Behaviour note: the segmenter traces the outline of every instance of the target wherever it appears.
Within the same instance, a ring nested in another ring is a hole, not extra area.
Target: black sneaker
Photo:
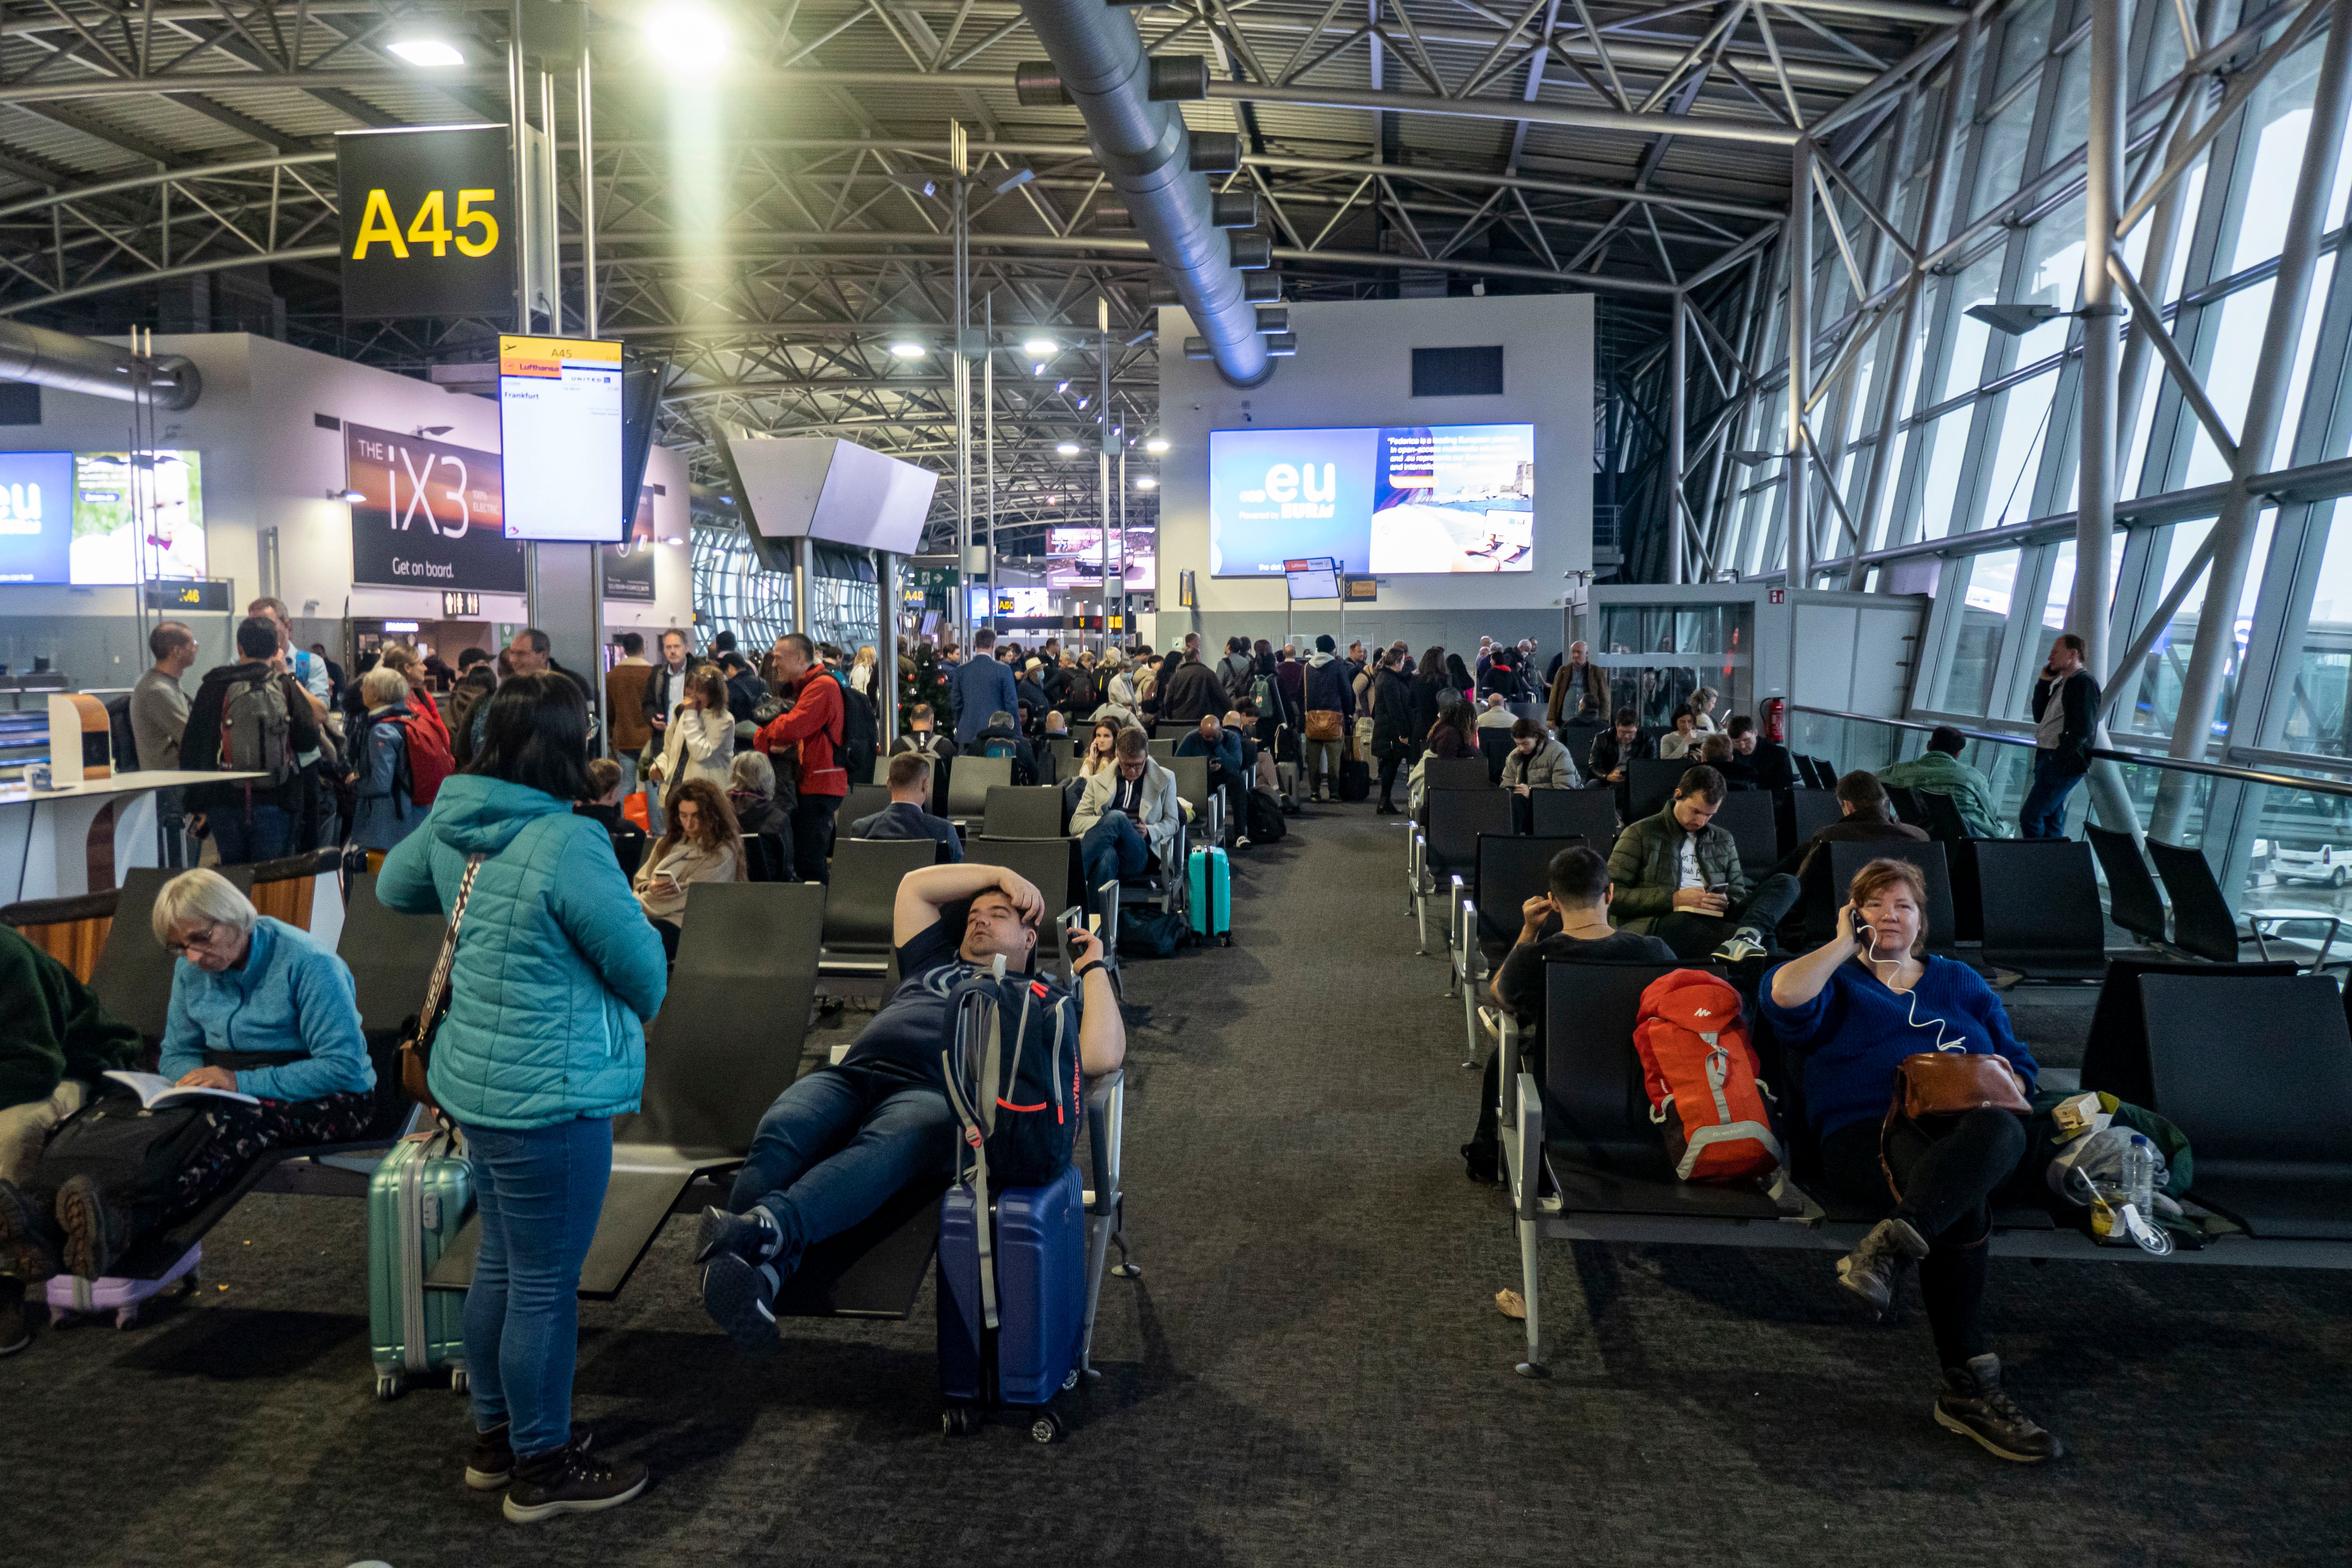
[[[576,1439],[548,1454],[518,1462],[502,1509],[508,1521],[526,1524],[566,1512],[590,1512],[618,1506],[636,1497],[648,1483],[647,1467],[635,1460],[606,1461],[591,1456],[585,1444]]]
[[[30,1344],[32,1337],[32,1318],[24,1306],[27,1285],[22,1280],[11,1278],[0,1278],[0,1358],[22,1352]]]
[[[1465,1174],[1475,1183],[1488,1185],[1497,1184],[1501,1178],[1501,1159],[1498,1141],[1475,1138],[1459,1148],[1465,1163]]]
[[[56,1202],[57,1219],[65,1237],[61,1259],[65,1272],[93,1280],[106,1276],[125,1249],[131,1237],[129,1215],[110,1202],[96,1178],[84,1174],[72,1176],[59,1188]]]
[[[488,1431],[478,1432],[465,1477],[467,1487],[478,1491],[494,1491],[507,1487],[511,1482],[515,1461],[510,1444],[510,1423],[502,1423]],[[572,1445],[583,1452],[593,1444],[593,1433],[583,1423],[572,1422],[570,1428]]]
[[[41,1282],[61,1271],[62,1263],[50,1221],[11,1181],[0,1180],[0,1275],[28,1283]]]
[[[713,1205],[706,1207],[698,1220],[695,1261],[705,1265],[723,1253],[754,1263],[765,1261],[775,1252],[782,1237],[772,1225],[765,1222],[757,1208],[740,1216]]]
[[[754,1263],[732,1252],[721,1251],[706,1263],[702,1281],[702,1300],[707,1312],[745,1353],[758,1358],[775,1353],[779,1344],[772,1303],[782,1277],[773,1263]]]
[[[1891,1301],[1895,1283],[1905,1263],[1927,1258],[1930,1244],[1905,1219],[1891,1216],[1875,1225],[1853,1252],[1841,1258],[1836,1265],[1839,1284],[1867,1310],[1874,1320],[1883,1314]]]
[[[2018,1463],[2037,1463],[2060,1457],[2064,1452],[2059,1439],[2032,1419],[2002,1388],[1999,1356],[1990,1353],[1970,1358],[1964,1367],[1944,1369],[1941,1391],[1933,1408],[1937,1425],[1970,1438],[1997,1457]]]

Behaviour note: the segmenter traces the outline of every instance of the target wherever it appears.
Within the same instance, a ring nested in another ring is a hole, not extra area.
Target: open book
[[[103,1077],[123,1085],[137,1094],[146,1110],[187,1103],[199,1098],[210,1098],[247,1104],[259,1104],[257,1097],[236,1091],[203,1087],[176,1087],[161,1075],[124,1070],[109,1070]]]

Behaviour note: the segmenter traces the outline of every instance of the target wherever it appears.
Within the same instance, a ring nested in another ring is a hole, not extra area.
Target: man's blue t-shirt
[[[897,949],[901,984],[856,1039],[841,1066],[871,1069],[908,1083],[945,1091],[941,1060],[950,1028],[950,996],[957,986],[982,969],[958,957],[970,904],[961,902],[942,907],[940,920]]]

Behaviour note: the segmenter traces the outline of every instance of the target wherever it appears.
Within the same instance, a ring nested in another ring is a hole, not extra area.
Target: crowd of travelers
[[[1759,1016],[1803,1062],[1806,1111],[1829,1183],[1893,1209],[1838,1266],[1841,1288],[1874,1312],[1916,1262],[1939,1360],[1936,1420],[2012,1460],[2053,1457],[2060,1445],[2006,1394],[1982,1324],[1990,1200],[2026,1153],[2018,1119],[1990,1109],[1927,1123],[1885,1117],[1895,1071],[1927,1012],[1951,1044],[2004,1058],[2029,1089],[2039,1069],[1976,971],[1927,952],[1925,885],[1905,860],[1874,859],[1841,890],[1828,888],[1826,845],[1921,837],[1890,811],[1887,784],[1948,795],[1970,826],[1992,826],[1991,790],[1946,730],[1912,763],[1838,779],[1839,816],[1773,867],[1747,867],[1716,816],[1730,791],[1787,789],[1796,774],[1786,743],[1696,689],[1663,734],[1622,705],[1580,642],[1538,676],[1533,642],[1455,652],[1232,640],[1213,665],[1193,636],[1163,655],[1012,646],[985,630],[940,652],[946,711],[915,702],[883,765],[889,803],[847,825],[856,837],[936,839],[942,862],[905,877],[892,911],[898,984],[842,1059],[801,1078],[769,1107],[727,1204],[701,1215],[695,1245],[704,1309],[750,1354],[775,1348],[775,1299],[810,1247],[867,1218],[915,1175],[946,1166],[956,1132],[938,1050],[951,992],[994,960],[1028,969],[1048,915],[1045,894],[1007,868],[966,863],[958,832],[935,811],[937,770],[961,754],[1010,755],[1036,782],[1061,784],[1089,889],[1168,865],[1190,812],[1148,736],[1181,734],[1176,754],[1202,758],[1244,847],[1252,811],[1284,763],[1315,801],[1367,799],[1377,765],[1379,815],[1410,811],[1428,759],[1485,756],[1482,732],[1507,732],[1496,788],[1612,791],[1624,820],[1612,845],[1563,849],[1493,970],[1489,999],[1540,1038],[1544,963],[1717,962],[1755,971]],[[753,665],[725,634],[698,652],[688,632],[623,636],[603,715],[535,628],[448,668],[397,645],[378,650],[349,683],[322,648],[295,649],[284,605],[265,598],[235,630],[237,658],[180,695],[196,647],[185,626],[163,622],[128,710],[142,765],[252,775],[190,787],[173,805],[220,864],[245,864],[339,841],[367,856],[385,907],[445,919],[467,905],[428,1072],[431,1098],[467,1140],[482,1238],[464,1314],[473,1434],[465,1476],[521,1521],[625,1503],[647,1483],[643,1464],[599,1451],[570,1415],[578,1283],[613,1163],[613,1119],[639,1106],[648,1023],[662,1007],[693,885],[746,879],[749,842],[772,845],[783,879],[825,880],[842,800],[873,773],[889,687],[875,658],[785,635]],[[173,876],[154,902],[151,937],[175,960],[163,1037],[145,1041],[55,956],[0,926],[0,973],[22,1005],[0,1020],[0,1355],[31,1342],[26,1289],[62,1273],[93,1279],[220,1192],[266,1152],[360,1138],[386,1103],[343,961],[205,864]],[[136,1110],[104,1078],[149,1061],[171,1086],[224,1093],[135,1176],[75,1157],[87,1128]],[[2035,698],[2043,731],[2027,829],[2061,822],[2097,696],[2063,637]],[[1116,1068],[1126,1038],[1100,937],[1072,930],[1084,1070]],[[1628,765],[1654,754],[1690,762],[1661,808],[1632,816]],[[1810,898],[1838,899],[1831,940],[1780,962],[1782,924]],[[1493,1064],[1468,1166],[1496,1175]]]

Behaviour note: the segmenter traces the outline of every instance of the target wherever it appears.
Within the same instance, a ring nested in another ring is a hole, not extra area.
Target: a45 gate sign
[[[348,320],[464,316],[512,317],[515,278],[510,155],[508,129],[500,124],[348,132],[336,137],[344,312]]]

